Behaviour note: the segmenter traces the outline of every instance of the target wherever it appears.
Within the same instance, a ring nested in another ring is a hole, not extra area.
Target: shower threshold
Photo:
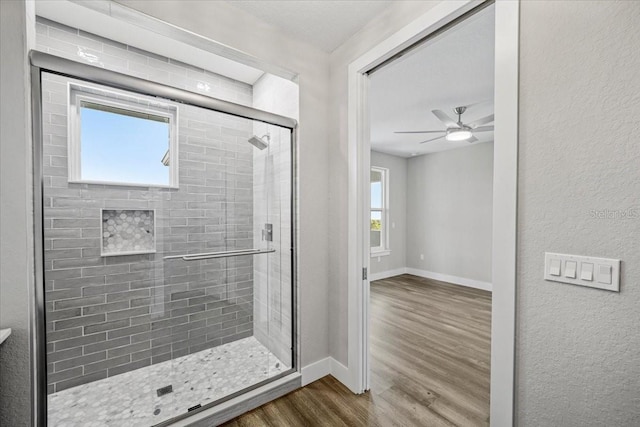
[[[185,413],[190,408],[205,405],[282,373],[289,369],[253,336],[199,352],[58,392],[48,396],[48,425],[54,427],[149,427]]]

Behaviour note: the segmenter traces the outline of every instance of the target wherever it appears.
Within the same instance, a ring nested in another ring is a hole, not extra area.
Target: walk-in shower
[[[295,343],[294,148],[294,120],[34,51],[32,55],[36,191],[36,227],[42,227],[38,300],[41,383],[49,426],[160,426],[226,400],[296,371]]]

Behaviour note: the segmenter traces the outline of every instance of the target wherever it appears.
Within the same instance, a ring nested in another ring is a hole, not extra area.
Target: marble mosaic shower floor
[[[191,407],[199,404],[204,405],[281,373],[289,369],[253,336],[207,350],[76,387],[49,395],[48,400],[48,425],[55,427],[149,427],[184,413]],[[174,392],[158,397],[156,390],[171,384]]]

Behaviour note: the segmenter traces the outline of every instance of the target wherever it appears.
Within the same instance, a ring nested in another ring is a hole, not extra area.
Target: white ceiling
[[[394,131],[427,130],[445,129],[445,125],[430,112],[434,109],[440,109],[455,119],[452,109],[457,106],[471,105],[463,116],[463,122],[469,122],[493,113],[494,69],[494,7],[490,6],[397,60],[372,73],[370,90],[371,144],[373,150],[403,157],[407,157],[469,146],[468,142],[449,142],[443,139],[423,144],[418,142],[438,136],[438,134],[424,134],[410,135],[394,134]],[[476,144],[493,140],[493,131],[474,134],[479,140]]]
[[[228,3],[249,13],[268,23],[277,27],[292,37],[302,40],[327,52],[331,52],[357,32],[376,15],[391,4],[393,0],[308,0],[302,1],[280,0],[264,0],[260,1],[250,0],[227,0]]]

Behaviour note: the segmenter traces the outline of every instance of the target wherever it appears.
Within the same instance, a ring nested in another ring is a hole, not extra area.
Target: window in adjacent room
[[[103,91],[92,87],[70,85],[69,101],[69,182],[178,188],[177,145],[177,108],[172,105],[160,104],[145,97],[136,97]]]
[[[388,232],[388,213],[389,209],[388,204],[388,191],[389,173],[388,169],[377,167],[372,167],[370,177],[371,195],[370,199],[371,203],[370,214],[370,247],[372,256],[381,256],[390,254]]]

